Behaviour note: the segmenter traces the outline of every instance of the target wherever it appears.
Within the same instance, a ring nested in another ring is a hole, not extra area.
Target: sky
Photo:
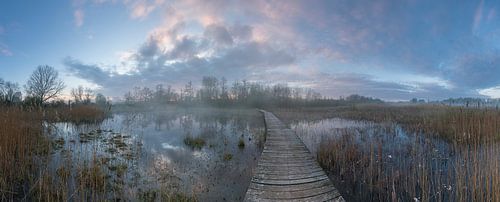
[[[434,100],[456,97],[500,97],[500,0],[471,0],[458,2],[454,0],[322,0],[275,0],[236,1],[232,0],[63,0],[44,1],[28,0],[2,0],[0,4],[0,78],[24,84],[37,65],[50,65],[57,69],[67,86],[66,92],[79,85],[93,88],[110,97],[121,96],[135,86],[153,86],[161,84],[179,87],[192,80],[197,85],[203,76],[224,77],[230,81],[243,80],[272,83],[287,83],[291,86],[311,88],[329,97],[337,97],[358,94],[390,100],[407,100],[413,97]]]

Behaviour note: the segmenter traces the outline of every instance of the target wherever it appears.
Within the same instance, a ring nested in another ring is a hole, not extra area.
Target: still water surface
[[[61,162],[89,162],[97,158],[103,161],[112,182],[109,186],[116,192],[114,197],[137,198],[148,191],[161,189],[196,197],[205,201],[237,201],[243,198],[252,176],[252,171],[263,148],[265,131],[262,115],[254,109],[198,109],[175,109],[159,111],[114,113],[112,117],[107,119],[100,124],[76,125],[69,123],[58,123],[53,125],[52,134],[60,140],[59,148],[55,154],[53,166],[57,169]],[[186,138],[200,139],[204,141],[200,148],[186,143]]]

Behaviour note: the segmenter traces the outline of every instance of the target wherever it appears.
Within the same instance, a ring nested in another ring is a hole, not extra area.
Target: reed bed
[[[77,105],[71,108],[66,106],[50,108],[44,110],[44,118],[51,122],[69,122],[77,124],[93,123],[97,123],[101,122],[108,117],[110,112],[103,110],[97,106],[93,105]]]
[[[128,171],[129,167],[138,162],[134,160],[139,153],[138,149],[132,148],[137,145],[129,145],[126,136],[109,131],[97,130],[91,134],[96,138],[88,138],[86,134],[79,134],[85,143],[75,144],[76,141],[53,136],[52,122],[67,121],[74,123],[96,123],[103,119],[106,114],[93,106],[81,106],[71,109],[35,109],[29,110],[18,107],[0,107],[0,201],[103,201],[133,199],[148,201],[197,201],[196,197],[184,194],[165,188],[146,190],[140,192],[132,191],[127,187],[135,186],[129,183],[126,179],[131,177]],[[100,138],[105,138],[108,143],[107,150],[112,151],[108,157],[96,151],[103,146],[97,143]],[[144,193],[155,193],[144,198]]]
[[[49,163],[56,144],[52,137],[49,136],[45,133],[48,128],[44,124],[45,121],[42,110],[27,111],[16,107],[2,107],[0,110],[0,201],[34,200],[41,201],[64,201],[77,196],[82,196],[82,194],[72,193],[68,193],[72,188],[93,192],[104,188],[105,179],[101,175],[97,176],[101,170],[100,165],[94,164],[87,166],[83,166],[73,169],[73,165],[65,161],[60,163],[56,172],[52,172]],[[92,197],[83,196],[82,200],[97,199],[97,194]],[[77,181],[69,179],[71,178],[77,179]]]
[[[500,146],[498,141],[500,112],[495,109],[476,109],[428,105],[420,106],[375,106],[353,106],[344,108],[275,110],[277,115],[292,126],[303,139],[315,139],[315,141],[304,141],[309,148],[315,152],[318,162],[328,173],[345,198],[354,201],[500,201]],[[323,120],[331,117],[338,117],[368,121],[358,127],[336,128],[318,124],[318,120]],[[311,124],[296,124],[304,121]],[[316,143],[307,145],[308,142]]]
[[[422,134],[435,136],[453,143],[466,145],[469,144],[479,144],[486,141],[495,141],[500,140],[500,110],[489,108],[474,108],[454,107],[439,105],[387,105],[355,105],[347,107],[317,108],[277,109],[274,110],[280,118],[289,123],[295,120],[319,120],[334,117],[370,121],[378,123],[391,122],[400,124],[408,131]]]
[[[33,184],[37,179],[36,175],[38,163],[36,159],[49,153],[50,147],[50,142],[48,138],[43,135],[42,117],[40,112],[33,112],[29,113],[17,108],[2,108],[0,110],[0,200],[10,200],[24,196],[29,190],[25,189],[26,184]]]

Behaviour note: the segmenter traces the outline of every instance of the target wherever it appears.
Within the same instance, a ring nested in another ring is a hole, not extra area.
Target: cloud
[[[7,56],[12,56],[14,55],[7,45],[0,43],[0,55]]]
[[[104,87],[106,91],[114,96],[122,94],[135,86],[153,86],[160,83],[166,83],[172,85],[180,85],[190,80],[198,82],[202,76],[211,75],[235,79],[243,79],[258,72],[290,65],[296,62],[296,57],[293,52],[265,43],[248,40],[250,27],[241,25],[229,27],[218,25],[216,26],[207,26],[202,34],[194,36],[184,34],[178,35],[177,31],[171,30],[167,32],[152,32],[148,38],[135,52],[127,53],[127,57],[121,57],[124,61],[119,65],[132,64],[136,66],[133,71],[125,72],[112,71],[108,69],[128,69],[115,66],[108,67],[94,64],[87,64],[69,57],[64,59],[63,63],[71,73],[75,76]]]
[[[119,3],[126,6],[130,13],[130,17],[133,19],[144,19],[148,16],[154,11],[164,6],[166,2],[165,0],[73,0],[72,3],[73,7],[77,9],[74,13],[75,17],[75,24],[79,24],[79,19],[83,20],[83,15],[81,17],[82,18],[76,17],[78,11],[81,15],[83,13],[82,8],[87,5],[92,5],[115,4]]]
[[[335,76],[331,76],[327,77],[327,80],[321,80],[317,83],[319,91],[326,94],[341,95],[346,96],[352,94],[357,94],[381,98],[388,100],[407,100],[414,97],[432,100],[440,100],[452,97],[471,96],[480,96],[476,91],[462,91],[462,92],[447,88],[437,83],[402,83],[387,81],[379,81],[367,75],[341,75]]]
[[[147,16],[151,12],[156,8],[154,6],[150,6],[143,3],[137,3],[134,7],[133,5],[131,16],[133,18],[143,18]]]
[[[228,30],[224,26],[213,24],[211,24],[206,28],[204,33],[205,37],[212,41],[215,45],[220,46],[218,45],[224,46],[228,45],[229,46],[233,44],[233,39],[231,35]]]
[[[83,10],[82,9],[78,9],[74,11],[74,22],[77,27],[81,27],[83,25],[84,21],[84,19],[85,15]]]
[[[472,30],[475,34],[478,30],[483,16],[483,12],[484,0],[481,0],[478,6],[477,5],[476,11],[474,17],[472,29]]]
[[[455,59],[451,65],[446,69],[443,70],[443,77],[447,79],[454,85],[461,89],[465,88],[474,89],[482,89],[500,85],[500,81],[497,76],[500,75],[500,52],[493,52],[485,53],[481,52],[483,53],[462,55]]]
[[[135,19],[143,19],[159,7],[160,7],[166,2],[163,0],[155,0],[151,2],[152,1],[144,0],[140,0],[138,1],[133,1],[130,6],[131,8],[131,17]],[[131,4],[126,2],[128,2],[129,1],[125,1],[126,4]]]
[[[426,83],[420,82],[413,82],[405,83],[389,81],[381,81],[372,76],[366,74],[346,73],[342,73],[330,74],[313,70],[311,71],[286,72],[282,71],[264,72],[253,76],[251,80],[258,81],[265,81],[273,83],[291,83],[308,88],[312,88],[326,96],[341,97],[345,97],[353,94],[357,94],[395,101],[408,100],[415,97],[432,100],[440,100],[452,97],[472,96],[473,97],[484,97],[476,91],[472,90],[462,91],[458,91],[435,82],[430,82]]]
[[[299,82],[307,86],[313,86],[328,95],[344,95],[356,93],[391,99],[407,99],[413,97],[431,98],[477,95],[479,90],[499,85],[494,76],[499,74],[498,46],[495,42],[494,23],[497,5],[491,2],[467,2],[451,5],[447,2],[437,2],[429,0],[415,1],[392,1],[388,0],[368,1],[295,1],[289,2],[261,0],[249,1],[204,1],[200,0],[168,1],[159,0],[113,1],[125,5],[131,18],[143,20],[155,13],[155,17],[162,17],[162,22],[150,32],[143,43],[138,45],[137,50],[127,51],[127,57],[121,59],[121,63],[105,66],[88,64],[74,59],[65,61],[65,65],[78,76],[119,92],[123,86],[142,85],[152,85],[156,83],[183,83],[188,80],[198,81],[202,75],[225,76],[231,80],[244,78],[265,81]],[[404,83],[393,82],[386,72],[398,72],[406,75],[415,74],[427,77],[438,77],[439,83],[411,81]],[[127,69],[117,73],[103,69]],[[102,4],[108,0],[93,0]],[[381,82],[380,77],[386,78]]]
[[[65,64],[74,75],[78,77],[84,78],[92,82],[99,83],[101,83],[111,76],[114,75],[110,72],[102,69],[96,65],[89,65],[83,64],[77,60],[70,57],[65,57],[67,58],[63,59],[63,64]]]

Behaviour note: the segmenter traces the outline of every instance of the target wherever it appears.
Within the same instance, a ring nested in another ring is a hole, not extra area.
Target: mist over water
[[[261,114],[252,109],[173,108],[166,110],[152,110],[137,112],[120,112],[105,120],[101,124],[77,125],[69,123],[55,123],[51,134],[64,139],[64,144],[54,155],[54,165],[67,160],[68,156],[75,162],[84,161],[91,161],[94,155],[101,159],[105,159],[109,177],[114,179],[116,189],[120,189],[125,198],[134,198],[142,192],[161,187],[167,187],[173,191],[190,195],[195,193],[197,197],[211,201],[227,200],[232,201],[242,200],[252,176],[252,171],[262,150],[264,138],[264,127]],[[200,148],[195,148],[185,143],[185,137],[204,139],[205,144]],[[116,172],[121,167],[125,167],[125,173]],[[239,146],[240,141],[244,141],[244,147]],[[224,159],[226,155],[231,155],[231,159]]]

